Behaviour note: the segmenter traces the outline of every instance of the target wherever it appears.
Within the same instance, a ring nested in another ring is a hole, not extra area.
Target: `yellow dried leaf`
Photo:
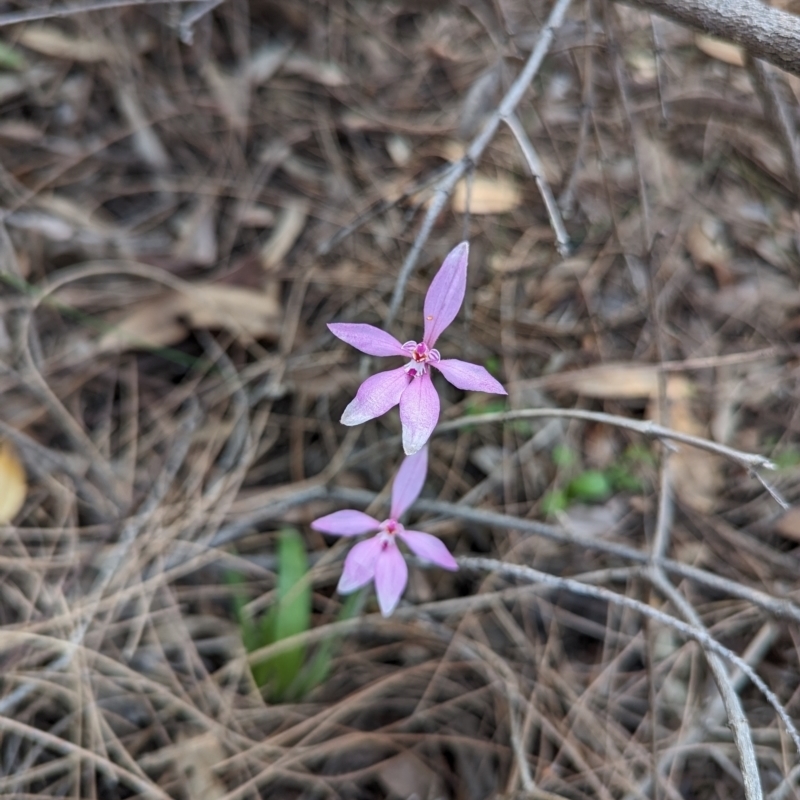
[[[632,399],[639,398],[648,399],[658,397],[658,370],[654,365],[609,363],[603,365],[547,376],[539,380],[539,384],[549,389],[572,391],[587,397],[602,399]]]
[[[113,324],[112,329],[101,337],[98,348],[103,351],[166,347],[182,341],[187,333],[187,325],[198,328],[225,329],[236,335],[243,334],[252,339],[278,339],[281,326],[281,310],[277,299],[263,290],[223,284],[202,284],[188,287],[182,292],[170,291],[157,298],[137,304]]]
[[[85,63],[91,63],[103,61],[112,61],[115,57],[115,51],[109,42],[94,38],[90,39],[71,36],[54,26],[45,24],[26,28],[19,37],[18,42],[31,50],[47,56]]]
[[[745,64],[744,52],[740,46],[703,34],[697,34],[695,37],[695,44],[700,50],[710,57],[728,64],[741,67]]]
[[[470,183],[464,180],[460,181],[455,188],[452,199],[453,210],[457,213],[464,213],[468,210],[472,215],[484,215],[506,213],[518,207],[522,201],[522,195],[515,183],[505,178],[491,178],[486,176],[476,175]]]
[[[157,298],[135,305],[100,338],[98,345],[101,352],[148,348],[156,349],[173,345],[183,340],[187,335],[186,326],[179,321],[185,300],[182,295],[175,292],[169,292]]]
[[[280,335],[282,315],[278,300],[273,296],[261,290],[229,285],[210,284],[193,287],[188,298],[189,302],[184,309],[191,324],[196,327],[223,328],[235,333],[245,333],[253,338],[277,339]]]
[[[677,451],[669,459],[670,476],[676,496],[689,507],[701,513],[710,513],[713,509],[722,486],[722,458],[713,454],[687,445],[679,445]],[[691,399],[694,393],[694,386],[686,377],[679,375],[668,375],[666,395],[669,406],[669,427],[682,433],[707,438],[708,432],[705,425],[697,419],[691,404]],[[658,422],[657,397],[651,405],[649,416]]]
[[[227,793],[226,787],[215,774],[213,768],[225,760],[226,754],[214,734],[208,733],[204,735],[187,738],[181,737],[175,748],[175,765],[184,778],[182,786],[190,800],[217,800]]]
[[[288,202],[283,209],[269,238],[261,249],[260,256],[262,265],[265,270],[270,271],[280,264],[291,249],[302,232],[305,226],[309,208],[308,202],[303,199],[296,199]]]
[[[733,279],[730,268],[731,252],[725,241],[722,223],[714,218],[706,217],[696,222],[689,230],[686,237],[686,246],[696,266],[710,266],[713,270],[718,282],[721,286],[730,284]]]
[[[27,484],[25,470],[13,445],[9,441],[0,442],[0,524],[9,524],[23,506],[27,491]]]

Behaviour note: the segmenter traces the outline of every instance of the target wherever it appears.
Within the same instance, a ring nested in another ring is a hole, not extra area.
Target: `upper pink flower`
[[[455,359],[442,359],[434,345],[441,334],[456,317],[465,296],[469,245],[466,241],[455,247],[448,255],[431,283],[424,302],[424,334],[421,342],[409,341],[403,344],[388,333],[368,324],[332,323],[327,326],[334,335],[365,353],[374,356],[399,356],[410,359],[405,366],[371,376],[360,386],[354,399],[346,408],[341,419],[342,424],[352,426],[380,416],[399,403],[403,445],[406,454],[411,455],[420,450],[428,440],[438,420],[440,408],[439,398],[431,379],[430,367],[436,367],[451,384],[460,389],[507,394],[503,387],[484,367]]]
[[[449,570],[457,570],[458,566],[444,544],[436,537],[423,532],[405,529],[397,520],[410,507],[420,494],[427,473],[427,448],[423,448],[415,455],[404,459],[393,484],[390,517],[382,522],[358,510],[343,510],[321,517],[310,524],[313,530],[332,535],[355,536],[376,531],[376,535],[355,545],[348,553],[337,589],[342,594],[348,594],[374,580],[380,609],[384,616],[389,616],[396,607],[407,583],[408,573],[406,562],[397,545],[398,537],[416,556]]]

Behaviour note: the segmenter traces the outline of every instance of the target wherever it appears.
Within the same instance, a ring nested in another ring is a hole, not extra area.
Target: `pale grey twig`
[[[419,512],[426,512],[468,521],[483,526],[515,531],[541,537],[564,544],[575,544],[592,551],[601,552],[643,565],[651,563],[650,554],[626,545],[603,540],[602,538],[585,536],[536,521],[441,501],[418,499],[411,508]],[[776,597],[707,571],[670,559],[663,559],[658,562],[667,572],[708,587],[722,593],[745,600],[779,618],[800,622],[800,608],[790,600]],[[364,490],[337,488],[331,488],[326,496],[357,506],[366,507],[376,499],[377,495]],[[326,495],[322,489],[314,498]]]
[[[574,579],[555,576],[523,565],[511,564],[485,557],[456,557],[459,566],[469,570],[495,572],[508,577],[512,577],[566,591],[582,596],[590,597],[627,608],[664,625],[695,641],[710,652],[719,656],[735,666],[750,679],[777,713],[793,741],[796,751],[800,755],[800,734],[780,701],[756,672],[739,656],[715,640],[704,630],[696,626],[682,621],[645,603],[601,587],[583,583]]]
[[[751,730],[732,680],[720,655],[709,650],[705,643],[699,642],[704,651],[709,668],[719,691],[738,754],[743,780],[746,800],[762,800],[763,794],[753,742]],[[654,587],[671,603],[687,622],[699,630],[707,631],[692,606],[666,578],[659,566],[655,565],[650,570],[650,579]]]
[[[434,434],[442,433],[478,424],[487,424],[534,418],[557,417],[582,420],[606,424],[634,431],[650,438],[670,440],[689,445],[727,458],[750,470],[761,468],[773,470],[777,467],[770,459],[760,455],[737,450],[707,439],[676,431],[647,420],[636,420],[606,413],[577,409],[539,408],[467,416],[440,424],[435,430]]]
[[[385,322],[387,327],[392,323],[398,311],[404,295],[406,286],[421,251],[447,199],[460,179],[477,164],[484,151],[495,135],[501,123],[513,113],[539,69],[568,10],[571,0],[557,0],[540,32],[538,40],[525,65],[503,98],[497,109],[486,122],[478,136],[471,143],[464,157],[453,165],[441,179],[413,245],[400,269]]]
[[[753,56],[769,62],[789,72],[800,75],[800,17],[756,0],[622,0],[627,4],[665,17],[716,37],[732,41],[748,50]]]
[[[193,45],[193,27],[200,19],[222,3],[225,0],[202,0],[196,5],[186,10],[182,16],[178,26],[178,35],[182,42],[188,45]]]
[[[125,561],[137,536],[159,507],[188,453],[192,435],[201,417],[198,404],[194,401],[190,405],[179,424],[174,446],[168,455],[163,468],[136,514],[124,527],[116,546],[105,560],[95,580],[89,596],[89,605],[70,636],[69,647],[48,667],[47,672],[53,674],[68,667],[83,640],[96,612],[103,595],[121,566]],[[22,684],[0,701],[0,716],[24,700],[40,685],[37,681]]]
[[[504,120],[516,139],[539,190],[546,208],[556,239],[558,252],[563,257],[567,257],[571,249],[568,235],[557,204],[546,178],[541,160],[529,138],[516,113],[512,113]]]
[[[86,1],[57,7],[33,8],[21,11],[0,14],[0,27],[27,22],[37,21],[47,19],[65,17],[83,13],[100,11],[124,7],[153,5],[173,3],[187,3],[193,0],[86,0]]]
[[[773,67],[756,58],[748,58],[747,63],[750,74],[767,117],[775,129],[786,160],[791,184],[796,195],[800,198],[800,142],[794,117],[796,109],[788,107],[787,96],[791,91],[785,84],[783,77],[777,73]]]

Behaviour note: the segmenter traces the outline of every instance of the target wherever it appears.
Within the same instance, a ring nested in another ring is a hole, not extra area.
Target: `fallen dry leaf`
[[[656,365],[610,363],[573,371],[546,376],[537,380],[537,385],[547,389],[573,391],[584,396],[602,399],[630,399],[641,398],[645,399],[657,397],[659,389],[658,378],[658,370]]]
[[[46,56],[85,63],[90,63],[113,60],[116,56],[114,47],[108,42],[96,38],[89,39],[69,35],[57,27],[45,24],[25,28],[17,41],[29,49]]]
[[[210,732],[205,735],[181,738],[175,747],[175,763],[178,770],[184,777],[182,787],[190,800],[217,800],[226,795],[227,789],[213,771],[213,767],[225,760],[226,756],[221,744]]]
[[[723,226],[721,221],[707,217],[696,222],[689,230],[686,237],[686,246],[694,262],[697,267],[711,266],[719,286],[729,285],[734,281],[730,266],[731,252],[725,240]]]
[[[269,238],[262,248],[260,255],[263,268],[269,272],[281,263],[294,244],[304,228],[308,213],[309,205],[306,200],[299,198],[288,202],[283,209]]]
[[[13,445],[8,441],[2,441],[0,445],[0,524],[9,524],[23,506],[27,491],[27,484],[25,470]]]
[[[101,336],[98,345],[101,352],[116,351],[144,348],[158,348],[173,345],[184,339],[187,333],[186,327],[178,318],[183,312],[183,296],[175,292],[169,292],[161,296],[135,305],[128,309],[123,317],[112,323],[109,330]]]
[[[143,348],[155,348],[173,345],[183,340],[187,333],[187,327],[223,328],[236,335],[244,335],[252,339],[277,339],[280,334],[281,316],[280,305],[274,296],[258,289],[216,283],[189,286],[183,291],[169,291],[157,298],[136,304],[114,323],[110,330],[100,338],[99,347],[102,352]]]
[[[700,50],[710,57],[728,64],[735,66],[743,67],[745,63],[744,51],[737,45],[703,34],[695,34],[695,44]]]
[[[687,445],[679,445],[677,451],[670,456],[669,467],[673,490],[678,498],[692,509],[702,513],[712,512],[722,486],[722,458],[713,454]],[[694,388],[692,384],[686,377],[679,375],[669,375],[667,383],[667,400],[669,407],[669,427],[682,433],[705,438],[708,433],[705,426],[697,419],[691,404]],[[651,403],[649,416],[658,422],[657,398]]]
[[[192,287],[188,303],[184,309],[191,324],[196,327],[224,328],[234,333],[245,333],[254,338],[277,339],[280,333],[282,315],[278,300],[272,295],[260,290],[237,286],[214,284],[206,284]]]
[[[492,178],[480,175],[476,175],[470,184],[464,180],[460,181],[455,188],[452,199],[452,208],[457,213],[464,213],[468,210],[472,215],[484,215],[505,213],[513,210],[521,204],[522,200],[521,192],[514,182],[506,178]]]
[[[800,541],[800,507],[795,506],[790,508],[783,514],[779,517],[774,526],[775,532],[784,537],[793,541]]]

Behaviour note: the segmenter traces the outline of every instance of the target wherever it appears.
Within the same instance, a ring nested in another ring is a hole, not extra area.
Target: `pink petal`
[[[340,339],[364,353],[375,356],[392,356],[396,355],[408,357],[408,352],[403,350],[401,343],[388,333],[372,325],[355,323],[332,323],[327,326],[332,333]]]
[[[408,570],[404,559],[396,545],[392,544],[382,551],[376,560],[375,569],[375,587],[382,616],[387,617],[394,611],[407,584]]]
[[[431,349],[440,335],[456,317],[463,301],[466,289],[469,245],[466,241],[456,246],[448,255],[431,283],[424,302],[424,341]]]
[[[507,391],[503,387],[484,367],[456,359],[444,359],[431,364],[441,371],[444,376],[451,384],[460,389],[486,392],[505,395]]]
[[[454,571],[458,569],[457,563],[442,541],[432,535],[423,532],[404,530],[397,533],[404,543],[420,558],[435,564],[445,569]]]
[[[379,373],[372,376],[362,383],[354,399],[346,408],[341,419],[342,424],[351,426],[360,424],[368,420],[381,416],[397,404],[409,384],[410,378],[403,367],[397,369]]]
[[[412,455],[420,450],[427,442],[438,421],[440,406],[439,398],[431,379],[430,373],[426,373],[413,379],[400,398],[400,417],[402,428],[403,449],[407,455]]]
[[[398,519],[413,503],[420,495],[427,473],[428,449],[424,447],[415,454],[405,458],[394,480],[392,491],[392,499],[390,515],[391,519]]]
[[[383,550],[381,540],[377,537],[373,537],[367,540],[357,543],[350,551],[345,559],[343,571],[336,590],[341,594],[348,594],[360,588],[368,583],[375,577],[377,559]]]
[[[375,531],[380,527],[380,522],[367,514],[356,510],[341,510],[319,518],[312,522],[310,526],[313,530],[333,535],[350,536],[355,536]]]

